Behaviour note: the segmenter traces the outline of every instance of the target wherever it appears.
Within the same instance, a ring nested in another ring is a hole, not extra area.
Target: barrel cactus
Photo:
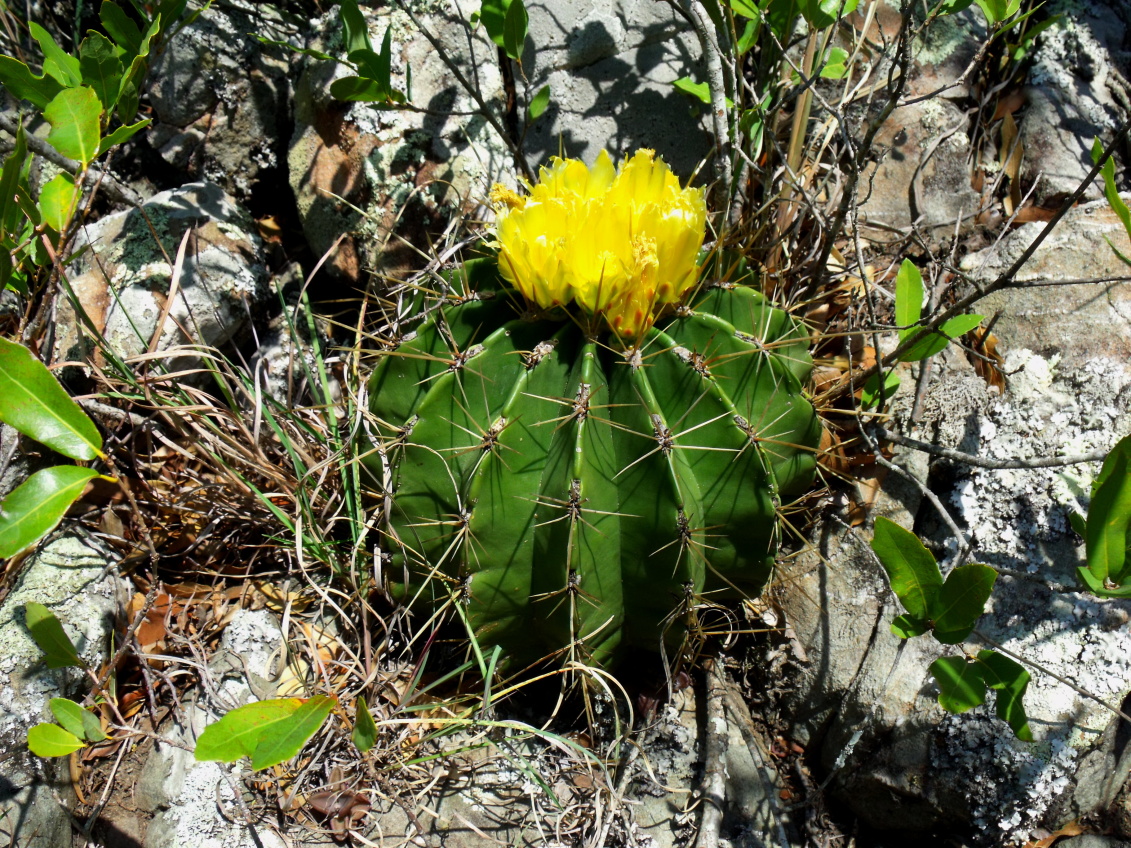
[[[419,320],[381,353],[368,385],[376,433],[367,462],[383,493],[381,527],[387,583],[393,596],[417,609],[458,602],[482,646],[498,645],[512,669],[548,657],[610,667],[628,648],[679,644],[686,614],[698,602],[759,592],[770,575],[778,544],[780,504],[803,493],[812,481],[820,425],[802,390],[811,368],[806,330],[757,291],[743,265],[716,258],[702,271],[696,264],[704,236],[705,206],[702,190],[683,188],[663,163],[641,150],[618,170],[603,153],[591,170],[577,160],[555,160],[525,197],[497,187],[493,195],[499,218],[491,255],[463,263],[421,304]]]

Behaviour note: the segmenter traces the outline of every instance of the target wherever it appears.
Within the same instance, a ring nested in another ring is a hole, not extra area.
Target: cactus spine
[[[609,667],[630,646],[655,649],[680,642],[684,614],[696,601],[723,599],[761,590],[770,574],[778,543],[777,506],[802,494],[812,481],[820,425],[801,388],[811,368],[806,330],[747,284],[706,283],[656,320],[627,350],[619,350],[589,322],[529,314],[500,279],[495,258],[471,260],[453,274],[452,290],[411,333],[381,355],[368,385],[378,433],[369,465],[384,487],[383,544],[392,594],[415,608],[460,602],[481,644],[499,646],[513,669],[548,656]]]

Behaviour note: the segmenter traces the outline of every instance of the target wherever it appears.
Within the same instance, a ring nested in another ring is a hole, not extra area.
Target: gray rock
[[[224,630],[220,649],[209,664],[211,698],[186,701],[173,730],[165,734],[168,741],[151,749],[139,776],[134,795],[138,808],[155,814],[146,832],[143,848],[198,848],[202,845],[231,848],[284,848],[286,844],[265,820],[251,826],[241,824],[243,815],[234,795],[241,779],[228,766],[213,762],[196,762],[192,752],[196,739],[205,727],[229,710],[254,700],[271,697],[270,685],[284,640],[278,622],[270,612],[239,609]],[[217,805],[223,805],[227,814],[223,816]]]
[[[1126,841],[1097,835],[1090,834],[1072,837],[1056,843],[1059,848],[1131,848],[1131,843]]]
[[[530,34],[524,64],[531,81],[528,90],[531,96],[547,84],[551,90],[551,105],[544,116],[528,128],[525,147],[529,160],[536,165],[559,153],[593,162],[603,148],[618,159],[641,147],[655,149],[682,179],[687,179],[712,146],[703,116],[705,107],[673,88],[671,83],[685,75],[704,82],[701,45],[687,23],[666,4],[640,0],[551,2],[530,5]]]
[[[418,255],[403,246],[401,237],[425,246],[424,232],[439,233],[456,212],[477,213],[494,181],[515,184],[516,167],[506,144],[477,111],[478,102],[460,87],[440,53],[399,9],[368,10],[371,39],[376,43],[392,29],[393,86],[405,89],[405,67],[412,68],[411,102],[418,107],[449,112],[444,116],[380,109],[365,103],[345,104],[332,99],[328,86],[348,71],[325,62],[309,62],[296,88],[296,128],[288,158],[290,178],[307,238],[317,255],[338,244],[328,263],[339,274],[355,280],[362,271],[420,265]],[[545,85],[551,85],[551,106],[525,133],[525,152],[533,168],[560,152],[592,162],[602,148],[618,158],[640,147],[654,148],[685,180],[709,149],[709,138],[691,100],[670,86],[681,75],[698,75],[699,46],[685,24],[666,5],[645,0],[621,0],[607,7],[591,2],[559,2],[528,4],[530,33],[524,66],[528,82],[517,78],[520,116],[525,102]],[[470,33],[455,3],[439,2],[419,5],[418,19],[453,64],[476,85],[483,101],[503,121],[505,96],[497,49],[481,27]],[[310,46],[333,53],[340,50],[340,25],[334,12],[317,21]]]
[[[867,166],[861,184],[869,188],[859,209],[862,231],[873,233],[888,228],[906,228],[914,224],[922,228],[945,228],[952,233],[957,220],[968,228],[980,209],[981,199],[971,186],[967,160],[969,141],[966,131],[967,119],[963,112],[947,100],[936,98],[895,109],[876,135],[875,143],[882,156],[878,162]]]
[[[481,116],[473,114],[478,105],[459,85],[440,55],[400,9],[367,9],[371,39],[377,44],[391,28],[393,86],[403,91],[407,86],[406,69],[411,67],[413,104],[448,115],[380,109],[365,103],[346,104],[332,98],[328,89],[335,78],[348,75],[347,68],[326,62],[309,62],[296,88],[296,125],[288,156],[290,179],[307,239],[317,256],[337,245],[326,266],[347,279],[358,279],[363,271],[420,265],[419,255],[400,239],[405,238],[422,247],[428,243],[424,231],[438,234],[456,213],[473,213],[495,181],[513,182],[513,162],[504,143]],[[482,97],[496,114],[502,114],[502,80],[496,59],[497,49],[481,27],[471,34],[452,5],[440,3],[441,11],[419,12],[422,23],[465,77],[475,81]],[[341,28],[336,9],[315,22],[311,46],[336,54],[341,48]]]
[[[1084,508],[1094,467],[1020,470],[969,468],[940,459],[928,481],[964,527],[974,545],[973,560],[994,566],[1002,573],[979,630],[1010,651],[1041,664],[1053,674],[1033,671],[1025,702],[1036,743],[1020,743],[988,704],[961,715],[942,714],[927,667],[938,655],[957,653],[925,637],[902,643],[887,629],[897,607],[867,546],[867,534],[828,526],[817,546],[825,559],[803,559],[804,568],[780,583],[787,615],[805,655],[779,713],[797,739],[807,741],[824,769],[837,772],[833,788],[842,801],[872,827],[916,831],[967,826],[984,846],[1025,841],[1037,826],[1053,830],[1072,819],[1103,812],[1112,805],[1131,768],[1116,739],[1116,723],[1108,711],[1051,676],[1060,675],[1109,703],[1120,704],[1131,690],[1131,602],[1100,600],[1075,590],[1074,567],[1082,562],[1082,545],[1067,527],[1066,508]],[[1014,374],[1005,397],[963,389],[968,379],[953,373],[931,390],[938,395],[925,404],[925,438],[986,457],[1045,456],[1109,448],[1123,432],[1131,374],[1124,361],[1101,357],[1065,359],[1065,366],[1020,349],[1006,356],[1005,371]],[[944,565],[956,550],[926,501],[901,522],[933,542]],[[1092,338],[1094,349],[1103,351],[1126,327],[1114,324]],[[969,398],[947,408],[947,397]],[[970,649],[985,647],[974,637]]]
[[[1031,54],[1032,68],[1028,76],[1027,109],[1019,123],[1019,136],[1025,155],[1021,171],[1022,186],[1027,191],[1040,176],[1033,198],[1038,205],[1054,206],[1077,189],[1091,168],[1090,151],[1093,138],[1110,135],[1127,118],[1114,93],[1127,84],[1119,79],[1120,64],[1127,61],[1122,47],[1126,28],[1131,21],[1126,4],[1115,0],[1061,0],[1051,5],[1050,14],[1061,14],[1060,20],[1041,35]],[[1103,186],[1097,182],[1088,188],[1085,199],[1099,198]]]
[[[258,42],[257,35],[283,42],[293,38],[296,27],[269,4],[236,0],[212,7],[178,32],[156,59],[150,74],[149,98],[157,119],[148,130],[148,140],[167,162],[194,178],[211,180],[241,200],[246,200],[262,176],[281,167],[291,129],[291,77],[297,54]]]
[[[1037,285],[1064,280],[1125,276],[1127,270],[1111,246],[1131,256],[1131,243],[1121,222],[1103,199],[1071,209],[1015,277],[1016,282],[1034,285],[1000,290],[979,301],[978,310],[987,315],[1001,313],[994,330],[1006,346],[1028,349],[1043,355],[1059,355],[1067,361],[1081,361],[1096,356],[1127,360],[1131,353],[1131,283],[1107,283],[1088,285]],[[1013,265],[1041,231],[1044,224],[1030,223],[1017,228],[993,247],[964,257],[960,265],[977,283],[988,283]]]
[[[84,660],[97,669],[109,650],[109,638],[125,597],[121,582],[108,573],[108,556],[82,536],[65,531],[32,554],[0,608],[0,744],[5,752],[0,777],[0,840],[29,848],[55,848],[70,844],[71,825],[68,811],[62,804],[73,805],[75,797],[69,781],[66,760],[42,759],[27,751],[27,729],[41,722],[53,722],[47,703],[53,697],[78,696],[85,687],[85,675],[78,669],[48,669],[24,622],[26,603],[34,601],[46,605],[60,620]]]
[[[185,344],[215,346],[229,342],[251,319],[268,294],[261,242],[248,215],[218,187],[205,182],[157,194],[139,209],[107,216],[80,231],[79,243],[92,245],[72,270],[71,284],[81,305],[114,354],[125,359],[147,351],[166,304],[178,247],[186,230],[191,230],[176,295],[155,349],[163,352]],[[58,360],[106,362],[104,354],[94,343],[86,325],[77,318],[68,299],[59,300],[55,354]],[[199,358],[185,355],[166,358],[171,371],[199,366]]]

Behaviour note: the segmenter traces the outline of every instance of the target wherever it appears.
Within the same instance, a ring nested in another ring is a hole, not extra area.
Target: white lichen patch
[[[934,765],[963,776],[972,818],[988,845],[1022,845],[1064,794],[1077,792],[1077,761],[1097,744],[1112,715],[1105,708],[1055,678],[1060,676],[1099,698],[1118,705],[1131,687],[1131,602],[1100,599],[1076,590],[1075,568],[1084,563],[1083,543],[1068,526],[1068,510],[1086,509],[1090,483],[1100,466],[1098,462],[1070,467],[997,470],[959,466],[950,501],[974,545],[973,559],[1006,571],[999,579],[980,629],[1011,652],[1039,663],[1052,674],[1034,671],[1024,702],[1036,743],[1018,742],[994,713],[994,693],[990,693],[985,706],[944,720]],[[966,415],[961,449],[989,458],[1043,457],[1109,450],[1121,435],[1118,424],[1126,414],[1119,397],[1131,383],[1131,375],[1123,364],[1097,358],[1071,370],[1024,350],[1008,355],[1005,372],[1014,372],[1008,395]]]

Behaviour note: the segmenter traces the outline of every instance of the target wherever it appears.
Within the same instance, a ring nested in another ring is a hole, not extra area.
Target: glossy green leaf
[[[949,712],[959,714],[984,703],[986,695],[986,683],[983,677],[983,668],[980,663],[967,661],[963,656],[941,657],[930,665],[930,671],[939,688],[939,705]]]
[[[151,123],[151,119],[144,119],[131,125],[124,125],[120,126],[102,140],[99,146],[98,155],[100,156],[109,150],[113,147],[126,141],[138,132],[146,127]]]
[[[707,105],[711,105],[711,96],[709,86],[706,82],[695,83],[690,77],[684,77],[674,81],[672,85],[677,89],[698,99]],[[733,101],[726,97],[725,101],[728,108],[733,108]]]
[[[100,119],[103,108],[93,88],[84,87],[65,89],[44,108],[44,116],[52,126],[47,139],[59,152],[86,165],[93,161],[98,152],[100,136]]]
[[[497,46],[505,47],[504,37],[506,12],[511,0],[483,0],[479,13],[479,20],[483,25],[488,35]]]
[[[1068,520],[1071,527],[1080,537],[1085,538],[1087,533],[1085,516],[1078,512],[1073,511],[1068,513]]]
[[[883,376],[882,386],[883,390],[882,395],[885,403],[891,399],[901,383],[901,377],[893,370],[883,375],[878,371],[866,380],[861,391],[861,408],[870,409],[877,406],[881,399],[881,376]]]
[[[27,735],[28,748],[35,754],[42,757],[61,757],[66,756],[84,747],[83,741],[74,734],[57,725],[42,723],[29,729]]]
[[[1022,701],[1030,680],[1030,674],[1023,666],[1010,658],[992,650],[979,651],[978,658],[986,684],[996,691],[996,710],[998,717],[1006,721],[1014,732],[1017,738],[1027,742],[1033,742],[1033,736]]]
[[[902,639],[907,639],[922,635],[930,631],[931,627],[929,622],[905,614],[894,617],[890,629],[893,634]]]
[[[369,751],[375,743],[377,736],[377,727],[364,698],[359,696],[357,700],[355,722],[351,738],[354,744],[361,753]]]
[[[972,563],[955,568],[948,575],[930,608],[928,618],[934,622],[933,634],[937,640],[945,644],[958,644],[967,638],[978,620],[984,613],[985,604],[990,596],[998,573],[987,565]]]
[[[881,516],[876,519],[874,534],[871,546],[888,576],[891,587],[908,613],[915,619],[928,620],[944,581],[934,557],[914,534],[892,521]]]
[[[0,338],[0,419],[25,435],[73,459],[92,460],[101,455],[102,439],[94,423],[70,397],[47,368],[22,345]]]
[[[0,505],[0,557],[10,557],[37,542],[57,526],[70,506],[82,493],[89,481],[99,475],[95,470],[73,466],[57,466],[37,471],[7,496]]]
[[[20,184],[24,166],[27,160],[26,136],[21,123],[17,128],[13,150],[5,160],[0,175],[0,239],[4,239],[9,235],[19,234],[24,218],[22,211],[15,197]]]
[[[39,207],[43,222],[59,233],[63,232],[74,215],[81,193],[70,174],[63,172],[58,174],[43,187],[40,194]]]
[[[830,79],[841,79],[845,77],[847,73],[847,62],[849,55],[845,49],[838,47],[831,47],[826,56],[825,61],[820,70],[820,77]]]
[[[198,740],[195,757],[199,761],[217,760],[224,762],[232,762],[244,756],[252,757],[254,769],[265,768],[293,757],[320,726],[336,703],[336,699],[328,696],[317,696],[306,700],[294,698],[276,699],[257,702],[233,710],[205,729]]]
[[[84,734],[84,726],[82,714],[86,711],[72,700],[65,698],[52,698],[49,702],[49,707],[57,722],[65,729],[77,737],[82,738]]]
[[[955,317],[943,323],[938,331],[934,331],[920,339],[899,357],[901,361],[909,362],[922,360],[943,350],[951,341],[960,337],[978,326],[985,316],[974,314],[968,314]],[[900,342],[920,332],[919,327],[907,330],[900,331]]]
[[[372,45],[369,38],[367,23],[355,0],[343,0],[339,7],[339,13],[344,29],[344,51],[347,55],[355,51],[364,49],[372,52]]]
[[[1087,589],[1098,597],[1111,598],[1131,598],[1131,580],[1118,588],[1108,587],[1103,581],[1099,579],[1085,566],[1077,568],[1077,574],[1081,582]]]
[[[105,30],[114,40],[131,57],[138,54],[142,40],[142,32],[132,18],[116,3],[111,0],[103,0],[99,12],[99,16]]]
[[[229,712],[216,722],[206,727],[199,737],[194,756],[197,761],[210,761],[233,762],[243,756],[251,756],[262,738],[280,724],[290,718],[303,705],[303,699],[286,698],[261,701],[243,706]]]
[[[921,272],[909,259],[904,259],[897,274],[895,289],[895,322],[902,332],[918,322],[922,313],[924,290]]]
[[[117,103],[117,115],[123,124],[130,124],[137,114],[139,93],[142,89],[149,67],[149,54],[152,41],[160,31],[162,17],[158,14],[153,19],[146,30],[141,35],[136,54],[131,61],[123,76]]]
[[[87,742],[97,742],[105,740],[108,737],[102,729],[101,723],[97,715],[89,709],[83,709],[81,717],[84,731],[83,735]]]
[[[23,63],[9,56],[0,56],[0,83],[16,98],[29,101],[38,108],[42,109],[63,90],[63,86],[49,74],[36,75]]]
[[[974,0],[982,10],[988,22],[991,26],[999,24],[1016,14],[1020,8],[1021,0]]]
[[[1109,204],[1122,223],[1129,237],[1131,237],[1131,210],[1119,195],[1118,188],[1115,181],[1115,163],[1113,157],[1109,157],[1102,167],[1100,173],[1103,179],[1105,196]],[[1093,163],[1099,162],[1103,152],[1103,146],[1097,137],[1093,143],[1091,154]],[[1120,259],[1131,265],[1131,260],[1127,257],[1108,239],[1109,244]]]
[[[65,87],[77,87],[83,83],[79,60],[62,50],[47,31],[35,21],[29,23],[29,31],[39,44],[44,56],[43,69]]]
[[[551,90],[549,85],[545,85],[534,95],[529,104],[527,110],[527,122],[532,123],[538,120],[545,111],[550,102]]]
[[[406,99],[400,91],[390,91],[375,80],[354,76],[336,79],[330,86],[331,95],[339,100],[346,101],[368,102],[379,103],[402,102]]]
[[[506,12],[504,20],[504,34],[503,45],[505,53],[512,59],[520,63],[525,42],[528,32],[529,19],[524,0],[510,0]]]
[[[749,18],[759,19],[759,11],[756,3],[751,0],[729,0],[729,5],[732,11],[739,15]]]
[[[337,699],[332,696],[318,695],[307,700],[291,715],[274,726],[269,733],[263,734],[252,755],[252,769],[257,770],[265,769],[295,757],[309,739],[318,731],[337,703]]]
[[[1131,541],[1131,437],[1125,437],[1114,447],[1105,460],[1100,475],[1100,484],[1094,493],[1088,516],[1086,531],[1087,569],[1108,590],[1119,590],[1128,579],[1131,563],[1127,553]]]
[[[959,12],[963,11],[973,5],[974,0],[944,0],[939,7],[938,14],[943,15],[955,14]]]
[[[82,41],[79,52],[83,84],[90,86],[97,94],[104,110],[108,112],[112,110],[118,99],[124,69],[116,47],[112,42],[100,33],[92,31]]]
[[[49,668],[85,667],[85,664],[79,655],[75,646],[64,630],[60,621],[45,605],[35,602],[27,602],[25,606],[25,623],[33,640],[44,654],[46,663]]]
[[[313,49],[300,47],[285,41],[276,40],[268,38],[262,35],[256,35],[256,39],[261,43],[267,45],[281,48],[293,53],[307,56],[324,61],[338,61],[335,57],[327,53]]]
[[[815,29],[824,29],[833,25],[839,17],[847,16],[855,10],[858,4],[858,0],[802,0],[799,4],[802,15]]]
[[[759,20],[748,20],[738,36],[735,46],[737,56],[742,57],[752,49],[757,42],[759,34],[761,30],[761,24]]]

